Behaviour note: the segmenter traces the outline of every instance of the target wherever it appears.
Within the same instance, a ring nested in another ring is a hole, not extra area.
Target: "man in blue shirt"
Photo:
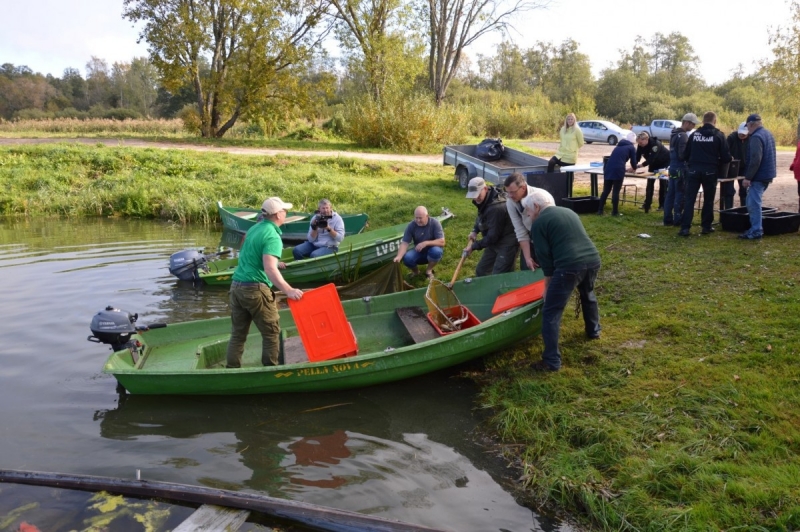
[[[745,122],[749,133],[749,145],[747,153],[747,167],[742,185],[747,188],[746,204],[750,220],[751,227],[747,232],[740,234],[738,238],[753,240],[759,239],[763,236],[762,215],[762,198],[764,192],[777,174],[775,141],[773,135],[762,126],[762,120],[759,114],[750,114]]]
[[[433,278],[435,265],[442,259],[445,240],[442,226],[438,220],[429,216],[427,209],[423,206],[418,206],[414,213],[414,221],[409,223],[402,238],[397,255],[393,260],[396,263],[402,261],[415,275],[419,275],[418,265],[427,264],[426,275],[429,279]],[[413,243],[413,247],[409,248]]]

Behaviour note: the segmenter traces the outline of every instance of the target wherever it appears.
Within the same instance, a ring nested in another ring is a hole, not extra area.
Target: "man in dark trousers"
[[[583,314],[586,337],[591,340],[600,339],[599,305],[593,288],[601,265],[600,255],[586,232],[578,215],[569,209],[555,206],[552,196],[538,189],[523,199],[524,215],[532,221],[530,233],[544,277],[546,287],[542,312],[542,336],[544,347],[541,360],[531,366],[532,370],[553,372],[561,369],[561,353],[559,347],[560,328],[562,315],[573,291],[578,290]]]
[[[468,255],[477,250],[485,250],[476,268],[476,276],[513,272],[519,246],[513,225],[506,207],[507,197],[495,187],[488,187],[483,178],[476,177],[470,180],[466,197],[472,201],[478,211],[473,229],[469,236],[469,242],[463,251]],[[478,240],[478,235],[482,235],[482,239]]]
[[[648,133],[643,131],[637,135],[636,140],[638,146],[636,152],[636,161],[637,165],[630,168],[633,172],[637,166],[639,161],[644,157],[644,162],[643,167],[646,163],[649,172],[653,172],[660,169],[668,168],[670,164],[670,158],[669,151],[658,139],[651,137]],[[653,198],[656,179],[647,179],[645,200],[642,207],[647,214],[651,207]],[[658,205],[659,209],[663,208],[664,201],[667,190],[667,183],[662,183],[659,178],[659,196]]]
[[[737,130],[730,133],[727,138],[727,142],[732,159],[739,161],[738,171],[737,176],[742,176],[738,180],[738,193],[740,202],[740,206],[745,206],[747,190],[742,184],[746,169],[746,157],[749,141],[749,134],[746,122],[742,122]],[[732,208],[732,191],[728,188],[731,199],[730,205],[726,204],[724,208]],[[734,187],[731,181],[730,186]]]
[[[694,214],[694,206],[699,190],[703,188],[703,203],[701,211],[701,234],[706,235],[714,231],[712,225],[714,217],[714,204],[719,166],[732,161],[725,136],[720,130],[715,127],[717,117],[715,113],[708,111],[703,116],[703,125],[689,136],[683,157],[688,167],[688,180],[681,229],[677,235],[686,237],[690,236],[690,230]]]
[[[683,211],[686,182],[686,164],[681,158],[688,140],[688,132],[693,130],[699,121],[694,113],[688,113],[683,116],[681,126],[672,129],[669,146],[670,153],[669,186],[665,203],[663,223],[665,226],[680,225]]]

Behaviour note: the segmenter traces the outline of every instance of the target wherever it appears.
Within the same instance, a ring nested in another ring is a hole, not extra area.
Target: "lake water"
[[[105,476],[134,479],[138,469],[143,479],[250,491],[461,532],[571,530],[568,526],[541,518],[517,503],[506,488],[511,484],[503,461],[476,439],[475,387],[452,370],[379,387],[335,393],[221,397],[118,396],[114,377],[100,372],[109,348],[86,341],[92,316],[108,304],[139,314],[139,323],[175,322],[228,315],[226,290],[176,282],[167,269],[170,254],[184,248],[216,248],[223,244],[220,229],[182,226],[151,221],[61,220],[0,220],[0,405],[0,468]]]

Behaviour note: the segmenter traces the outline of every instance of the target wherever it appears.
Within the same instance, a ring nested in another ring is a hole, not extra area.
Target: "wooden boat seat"
[[[284,222],[284,223],[288,223],[300,221],[301,221],[307,218],[306,217],[301,215],[296,215],[292,216],[287,216]]]
[[[440,337],[439,333],[433,326],[427,318],[425,310],[421,307],[402,307],[396,309],[396,313],[405,327],[412,339],[414,343],[420,343]]]
[[[259,213],[257,212],[244,211],[240,211],[238,212],[234,212],[233,214],[239,218],[251,220],[257,217]]]

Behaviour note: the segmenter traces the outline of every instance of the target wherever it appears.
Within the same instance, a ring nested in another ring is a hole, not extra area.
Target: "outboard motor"
[[[132,334],[137,332],[137,328],[134,324],[138,318],[138,314],[131,314],[126,311],[107,306],[105,310],[98,312],[92,319],[90,327],[93,334],[86,339],[92,342],[110,344],[113,351],[118,351],[126,348]]]
[[[202,253],[194,249],[190,249],[174,253],[170,257],[170,263],[169,270],[173,275],[177,276],[179,280],[186,281],[199,281],[199,269],[204,267],[207,262],[207,257]]]

